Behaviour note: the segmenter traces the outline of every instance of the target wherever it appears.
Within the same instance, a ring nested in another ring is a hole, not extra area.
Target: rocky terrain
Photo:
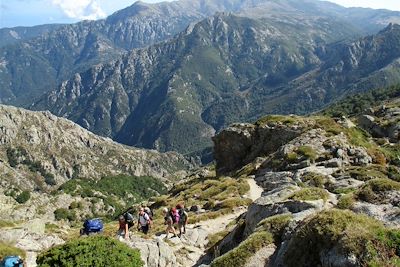
[[[302,266],[398,266],[400,256],[399,251],[400,208],[399,203],[400,185],[399,152],[397,125],[399,116],[399,98],[392,98],[366,110],[359,111],[350,118],[315,115],[309,117],[273,115],[263,117],[253,124],[234,124],[224,130],[214,138],[216,165],[203,168],[193,173],[172,187],[168,194],[152,198],[149,203],[156,214],[151,238],[135,234],[125,242],[128,246],[138,249],[146,266]],[[190,217],[187,234],[180,238],[164,238],[161,209],[185,201]],[[46,232],[41,238],[47,242],[33,248],[27,246],[34,240],[32,230],[19,226],[25,231],[27,240],[16,242],[16,246],[29,252],[33,260],[37,252],[59,243],[57,238],[62,230],[73,239],[75,229],[62,228]],[[1,230],[7,242],[15,229],[8,226]],[[377,95],[388,93],[397,95],[398,89],[390,88],[385,91],[379,91]],[[111,224],[106,230],[106,235],[113,235],[117,225]]]
[[[55,117],[48,112],[34,112],[7,106],[0,106],[0,170],[1,174],[0,187],[0,220],[24,220],[40,218],[46,221],[52,221],[63,218],[72,222],[86,216],[101,215],[112,216],[118,207],[139,201],[143,198],[164,192],[166,184],[183,176],[193,165],[182,156],[173,152],[162,154],[156,151],[150,151],[123,146],[105,138],[96,136],[72,122],[65,119]],[[119,188],[114,183],[121,184]]]

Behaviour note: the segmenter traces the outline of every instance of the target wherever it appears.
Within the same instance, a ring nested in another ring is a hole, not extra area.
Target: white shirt
[[[147,225],[149,220],[150,220],[149,215],[146,213],[142,214],[144,215],[139,215],[139,222],[141,226],[145,226]]]

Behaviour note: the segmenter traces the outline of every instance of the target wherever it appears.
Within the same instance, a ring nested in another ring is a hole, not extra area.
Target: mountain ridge
[[[259,114],[278,113],[304,113],[317,110],[330,103],[339,95],[363,89],[386,86],[399,81],[394,74],[380,82],[372,78],[379,72],[390,74],[392,64],[399,57],[390,45],[380,41],[386,38],[396,40],[400,29],[398,25],[391,24],[374,36],[362,38],[354,42],[343,42],[327,45],[319,39],[323,35],[314,35],[312,26],[304,26],[302,31],[288,35],[296,21],[283,28],[273,19],[251,19],[227,13],[220,13],[192,26],[172,40],[133,52],[112,64],[100,65],[85,73],[77,74],[76,79],[68,81],[40,101],[33,108],[50,110],[60,116],[68,117],[94,132],[114,138],[122,143],[166,151],[176,149],[184,153],[192,153],[208,146],[210,137],[217,131],[233,122],[255,120]],[[330,30],[317,25],[327,38],[332,38]],[[302,23],[321,24],[321,19],[310,19]],[[367,42],[373,42],[377,49],[370,51]],[[189,136],[182,139],[179,132],[185,132]],[[346,28],[342,27],[343,36],[347,35]],[[346,70],[347,80],[341,80]],[[98,82],[91,77],[102,77]],[[98,116],[93,113],[97,108]],[[354,63],[348,58],[355,58]]]

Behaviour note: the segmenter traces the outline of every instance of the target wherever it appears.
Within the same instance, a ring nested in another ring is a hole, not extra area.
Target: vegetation
[[[382,179],[374,179],[367,182],[357,193],[357,198],[364,201],[371,203],[381,204],[385,203],[386,200],[383,194],[388,191],[400,190],[400,183],[386,178]]]
[[[1,242],[0,243],[0,260],[7,256],[20,256],[21,258],[25,258],[25,256],[26,256],[24,251],[20,249],[5,243]]]
[[[29,200],[31,196],[29,191],[24,191],[20,193],[15,199],[19,204],[23,204],[27,202]]]
[[[319,174],[320,173],[309,172],[302,176],[301,179],[303,182],[313,187],[324,188],[325,185],[328,181],[325,175]]]
[[[400,97],[400,85],[397,85],[389,87],[380,89],[371,90],[367,92],[362,93],[351,96],[347,96],[342,100],[337,103],[332,105],[326,109],[322,112],[324,115],[336,117],[347,116],[354,116],[360,114],[370,107],[378,105],[384,102],[384,101],[398,97]]]
[[[311,160],[313,162],[315,161],[317,157],[317,153],[316,152],[312,147],[308,146],[299,146],[301,147],[297,148],[297,153],[299,154],[307,159]]]
[[[119,201],[122,200],[129,206],[159,194],[165,194],[167,190],[164,184],[158,179],[151,177],[140,177],[121,175],[116,176],[104,177],[98,181],[79,179],[73,179],[67,182],[60,187],[59,190],[74,196],[91,197],[95,201],[98,199],[102,199],[106,206],[111,206],[116,210],[115,214],[110,214],[110,217],[114,217],[120,214],[124,208],[124,205]],[[82,208],[82,203],[72,203],[69,209],[78,209]]]
[[[345,194],[340,197],[338,202],[337,204],[337,208],[342,209],[351,209],[353,206],[355,202],[355,198],[353,193],[347,193],[349,194]]]
[[[358,215],[350,211],[334,210],[325,211],[320,213],[306,221],[294,235],[288,244],[288,249],[284,258],[284,264],[289,267],[316,266],[321,265],[321,252],[330,250],[338,247],[343,256],[350,255],[354,255],[358,260],[361,266],[398,266],[400,258],[398,249],[400,246],[400,231],[386,228],[379,222],[364,215]]]
[[[258,229],[262,228],[264,230],[272,234],[274,239],[274,241],[277,245],[281,243],[282,241],[282,237],[285,229],[293,218],[292,214],[279,214],[281,215],[277,215],[269,217],[261,221],[258,225]]]
[[[15,223],[10,221],[0,220],[0,230],[1,228],[14,227],[15,225]]]
[[[262,248],[267,246],[273,242],[273,238],[272,234],[266,231],[254,232],[251,236],[250,236],[237,247],[220,257],[216,259],[212,262],[211,267],[218,267],[235,266],[239,267],[244,266],[251,257],[258,251]]]
[[[303,119],[301,117],[295,116],[274,115],[273,115],[268,115],[264,117],[263,117],[257,121],[256,121],[255,125],[260,126],[274,124],[280,123],[286,125],[291,125],[296,123],[297,122],[302,122]]]
[[[59,208],[55,210],[54,213],[55,218],[57,221],[62,220],[75,221],[76,219],[76,215],[75,211],[66,209],[64,208]]]
[[[62,266],[68,267],[77,266],[85,267],[100,266],[119,266],[140,267],[144,265],[140,258],[140,254],[138,250],[134,250],[122,243],[112,238],[100,236],[91,237],[75,240],[63,245],[55,247],[39,255],[37,261],[39,267]]]
[[[295,192],[290,196],[287,198],[290,199],[298,201],[310,201],[322,199],[325,201],[329,198],[329,195],[327,191],[323,189],[315,187],[306,187],[308,188],[303,188],[298,191]]]

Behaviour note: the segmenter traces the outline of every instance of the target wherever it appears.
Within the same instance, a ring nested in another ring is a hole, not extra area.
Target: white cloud
[[[106,17],[106,13],[102,9],[96,0],[52,0],[52,3],[62,9],[63,12],[70,18],[84,20],[94,20]]]

